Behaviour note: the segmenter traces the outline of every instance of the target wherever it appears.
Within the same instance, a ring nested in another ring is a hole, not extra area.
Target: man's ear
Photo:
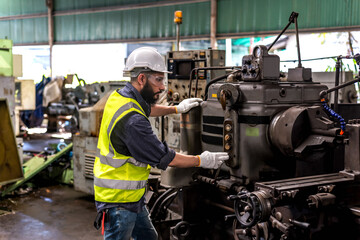
[[[138,83],[142,88],[146,83],[146,78],[145,74],[141,73],[140,73],[137,78]]]

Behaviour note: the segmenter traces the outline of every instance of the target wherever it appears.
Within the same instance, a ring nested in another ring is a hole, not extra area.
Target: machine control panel
[[[244,81],[251,81],[272,80],[278,80],[280,76],[280,60],[279,56],[273,54],[269,54],[266,46],[259,45],[254,48],[252,55],[243,56],[242,63],[243,66],[242,71]]]
[[[197,71],[191,71],[195,68],[201,68],[217,66],[221,67],[225,66],[225,50],[216,50],[208,49],[206,50],[198,50],[176,51],[168,52],[167,57],[168,71],[171,71],[168,75],[168,93],[167,98],[170,103],[178,103],[187,98],[194,97],[204,98],[206,84],[214,78],[225,74],[225,70],[212,70],[214,71],[200,69]],[[189,96],[189,89],[191,86],[191,96]],[[192,79],[192,83],[190,87],[190,79]],[[195,97],[195,89],[197,89],[197,93]]]

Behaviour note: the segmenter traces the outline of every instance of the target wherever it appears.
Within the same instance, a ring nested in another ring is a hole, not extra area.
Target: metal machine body
[[[241,69],[235,70],[222,81],[210,83],[204,94],[206,100],[199,109],[194,109],[181,116],[181,139],[191,135],[193,144],[181,145],[182,150],[191,154],[198,154],[201,150],[229,152],[230,159],[217,171],[192,168],[177,170],[169,167],[162,175],[160,185],[167,189],[151,207],[151,217],[156,228],[162,232],[161,239],[325,239],[333,239],[344,236],[350,239],[358,239],[359,222],[357,206],[360,202],[358,169],[359,165],[359,146],[357,120],[353,120],[347,124],[343,135],[343,118],[325,106],[321,97],[329,88],[325,85],[312,81],[311,69],[295,68],[291,72],[289,81],[280,80],[279,63],[279,57],[268,53],[265,46],[257,46],[252,54],[244,57]]]
[[[96,155],[97,143],[97,137],[87,136],[83,136],[79,135],[73,137],[73,150],[74,172],[74,189],[85,193],[93,195],[94,194],[93,173],[93,168],[95,160]]]
[[[246,191],[241,191],[236,195],[229,196],[229,199],[234,200],[234,207],[238,225],[234,232],[234,239],[248,239],[254,237],[266,239],[359,239],[360,233],[360,197],[359,193],[360,181],[360,156],[359,151],[360,141],[359,137],[360,131],[360,120],[352,120],[346,125],[348,133],[345,143],[344,162],[345,166],[343,170],[336,173],[264,182],[259,182],[255,184],[254,191],[250,192]]]
[[[275,178],[278,173],[280,178],[284,174],[283,167],[287,169],[286,174],[294,175],[289,171],[296,162],[296,156],[305,150],[299,149],[301,142],[312,135],[311,129],[319,126],[309,126],[309,120],[306,115],[315,112],[307,107],[317,108],[319,112],[318,118],[326,116],[320,108],[319,93],[327,87],[319,84],[298,83],[292,84],[269,81],[256,82],[226,83],[214,84],[209,90],[209,99],[203,106],[202,142],[204,150],[228,151],[232,158],[226,163],[231,169],[232,175],[241,178],[245,178],[250,181],[256,181],[270,174]],[[223,90],[236,97],[226,100],[228,105],[224,112],[218,101]],[[219,123],[224,121],[225,130]],[[324,142],[333,140],[324,138]],[[327,126],[322,126],[327,130]]]

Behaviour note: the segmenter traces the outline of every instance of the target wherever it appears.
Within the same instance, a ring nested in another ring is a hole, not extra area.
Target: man
[[[149,218],[144,202],[145,189],[151,166],[164,170],[169,166],[184,168],[189,167],[218,168],[224,160],[228,159],[228,153],[211,153],[207,151],[198,156],[182,155],[169,148],[165,142],[160,142],[153,132],[148,117],[187,112],[192,108],[198,106],[201,99],[188,99],[183,101],[177,106],[161,106],[155,104],[161,92],[165,90],[163,74],[167,72],[163,57],[154,48],[144,47],[133,51],[128,58],[125,66],[124,73],[131,76],[131,81],[123,89],[114,91],[110,96],[105,106],[98,141],[98,153],[94,166],[94,184],[96,207],[102,219],[102,225],[105,230],[104,239],[143,239],[157,239],[157,234]]]

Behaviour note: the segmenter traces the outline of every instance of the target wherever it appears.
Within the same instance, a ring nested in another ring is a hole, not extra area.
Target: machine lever
[[[309,229],[310,225],[309,223],[297,221],[292,219],[289,219],[289,222],[293,224],[294,226],[304,229]]]
[[[225,221],[227,221],[236,217],[236,215],[234,214],[230,215],[226,215],[224,218]]]
[[[220,95],[220,102],[223,109],[224,111],[226,108],[226,103],[227,99],[229,99],[231,95],[231,93],[230,92],[225,90],[221,90]]]
[[[273,46],[278,40],[281,36],[287,29],[291,24],[291,23],[295,23],[295,18],[297,18],[299,14],[295,12],[292,12],[289,18],[289,22],[288,23],[284,29],[282,31],[277,37],[272,44],[268,47],[268,51],[270,51],[270,50]]]
[[[359,82],[360,82],[360,78],[355,78],[354,80],[350,81],[347,82],[339,85],[335,87],[325,90],[321,91],[319,95],[320,95],[320,98],[324,98],[329,93],[340,89],[353,84]]]

